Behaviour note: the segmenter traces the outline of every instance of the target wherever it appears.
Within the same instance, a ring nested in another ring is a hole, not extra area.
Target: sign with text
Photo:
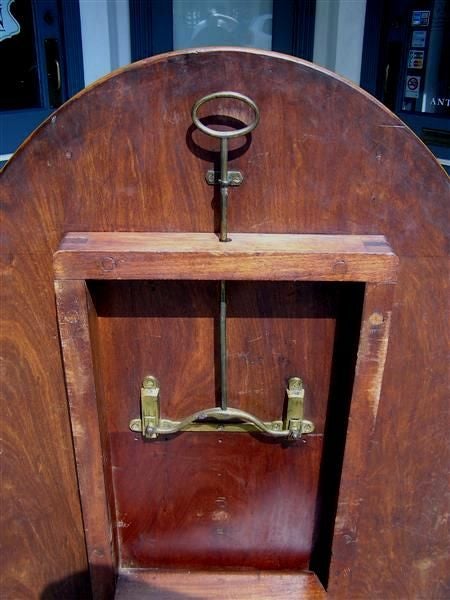
[[[422,50],[411,50],[409,51],[408,62],[408,69],[423,69],[424,59],[424,51]]]
[[[410,75],[406,77],[405,96],[407,98],[418,98],[420,90],[420,82],[421,78],[417,76],[412,76]]]
[[[411,46],[414,48],[424,48],[426,43],[426,38],[427,32],[423,30],[416,30],[412,32],[412,41]]]
[[[429,26],[430,12],[429,10],[416,10],[412,12],[411,26],[412,24],[413,28],[415,26]]]

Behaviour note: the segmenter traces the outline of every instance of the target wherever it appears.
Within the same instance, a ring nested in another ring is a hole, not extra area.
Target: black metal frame
[[[385,36],[382,30],[384,11],[385,13],[385,0],[367,0],[363,45],[360,81],[361,87],[376,97],[380,99],[382,81],[380,81],[380,54]]]
[[[66,85],[67,99],[85,87],[84,77],[83,56],[79,0],[59,0],[62,32],[64,43],[66,75]]]

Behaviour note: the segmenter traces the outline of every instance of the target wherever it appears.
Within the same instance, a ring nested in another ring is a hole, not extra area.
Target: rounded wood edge
[[[326,68],[301,58],[273,51],[250,48],[238,47],[212,46],[179,50],[163,53],[134,62],[119,68],[94,81],[69,99],[44,120],[41,124],[26,137],[0,171],[0,175],[4,173],[29,143],[56,118],[60,115],[70,106],[109,81],[131,71],[142,70],[165,61],[171,61],[187,57],[206,54],[247,54],[282,60],[296,65],[331,78],[352,90],[383,111],[387,118],[396,122],[391,124],[387,123],[386,126],[396,126],[408,132],[427,152],[441,170],[447,175],[436,158],[418,136],[394,113],[372,95],[352,81]]]

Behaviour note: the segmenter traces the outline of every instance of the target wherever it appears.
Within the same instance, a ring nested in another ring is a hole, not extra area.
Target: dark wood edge
[[[336,589],[345,590],[350,583],[358,539],[358,529],[362,507],[364,480],[371,441],[375,430],[382,387],[384,369],[388,347],[390,326],[395,285],[391,284],[366,284],[362,320],[351,402],[337,511],[333,536],[328,591],[332,593]]]
[[[87,289],[84,281],[55,281],[55,289],[59,331],[64,365],[64,369],[76,463],[88,560],[90,571],[92,592],[95,600],[111,598],[115,587],[115,562],[112,543],[112,527],[108,507],[99,419],[90,334]]]
[[[231,53],[252,54],[277,58],[284,61],[295,63],[305,69],[321,73],[353,89],[366,98],[369,103],[376,105],[386,116],[388,122],[394,121],[402,128],[410,132],[413,137],[419,141],[399,117],[393,113],[379,101],[356,84],[325,68],[300,58],[272,51],[252,48],[214,46],[210,47],[204,47],[168,52],[134,62],[100,78],[73,96],[53,113],[36,129],[27,137],[4,167],[5,170],[9,168],[16,155],[23,150],[30,141],[39,134],[41,129],[46,127],[51,118],[58,117],[60,113],[66,110],[70,105],[95,88],[104,84],[110,79],[118,77],[123,73],[140,69],[145,69],[154,64],[167,61],[168,58],[174,59],[195,54],[210,53]],[[429,156],[437,162],[435,158],[430,151]]]

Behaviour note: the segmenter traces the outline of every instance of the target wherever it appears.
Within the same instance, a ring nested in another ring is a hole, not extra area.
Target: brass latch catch
[[[155,439],[160,435],[169,435],[184,431],[196,431],[247,432],[260,433],[271,437],[282,438],[294,441],[301,438],[302,434],[312,433],[315,425],[310,421],[303,418],[305,392],[302,381],[299,377],[293,377],[288,380],[286,418],[270,422],[265,422],[248,412],[229,407],[225,409],[218,407],[213,407],[199,411],[179,421],[160,418],[160,384],[155,376],[146,376],[141,386],[141,418],[133,419],[129,425],[131,431],[140,432],[145,439]]]
[[[134,419],[130,422],[129,426],[132,431],[141,431],[143,437],[153,439],[158,438],[158,430],[160,423],[160,415],[159,402],[160,384],[156,377],[149,375],[144,378],[141,388],[141,418]]]

